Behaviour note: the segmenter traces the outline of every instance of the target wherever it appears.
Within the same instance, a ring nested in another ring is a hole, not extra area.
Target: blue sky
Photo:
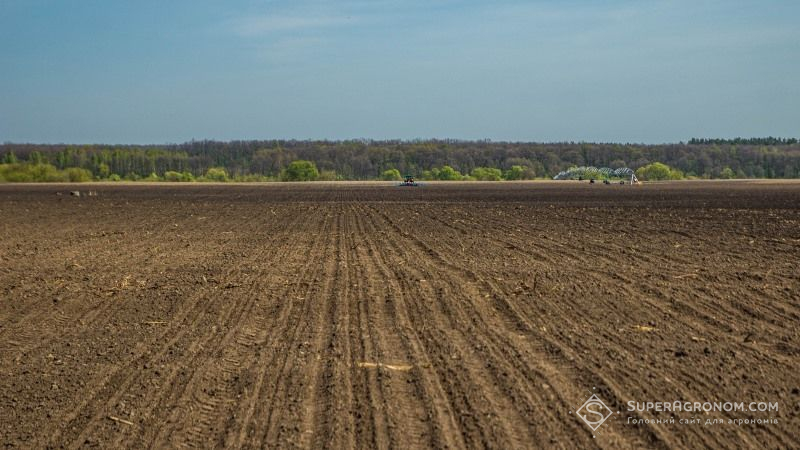
[[[427,0],[323,1],[232,1],[0,0],[0,142],[163,143],[195,139],[346,138],[448,138],[534,141],[675,142],[695,137],[800,136],[800,1],[776,1],[472,1]]]

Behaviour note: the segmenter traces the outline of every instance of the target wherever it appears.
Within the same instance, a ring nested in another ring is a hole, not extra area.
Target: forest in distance
[[[702,139],[694,138],[685,143],[648,145],[641,144],[589,143],[539,143],[445,140],[348,140],[344,141],[302,140],[191,141],[180,144],[154,145],[111,145],[27,144],[7,143],[0,145],[0,181],[89,181],[93,180],[212,181],[271,181],[301,179],[348,180],[396,179],[399,174],[407,174],[423,179],[546,179],[572,167],[583,166],[641,169],[659,163],[670,167],[671,179],[690,178],[800,178],[800,144],[796,138]],[[311,162],[314,173],[310,178],[291,178],[295,173],[306,174],[307,167],[298,166],[298,162]]]

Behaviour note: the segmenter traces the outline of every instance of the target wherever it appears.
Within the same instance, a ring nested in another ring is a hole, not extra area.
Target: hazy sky
[[[800,136],[800,1],[683,0],[665,1],[398,1],[232,1],[0,0],[0,142],[161,143],[200,139],[303,138],[448,138],[541,141],[675,142],[695,137]]]

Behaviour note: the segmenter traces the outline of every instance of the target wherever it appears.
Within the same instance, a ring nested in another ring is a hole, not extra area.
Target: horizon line
[[[199,142],[227,143],[240,142],[302,142],[347,143],[351,142],[372,143],[395,143],[406,144],[432,142],[465,143],[523,144],[538,145],[571,144],[620,145],[628,146],[633,145],[651,146],[672,145],[687,145],[692,140],[701,140],[724,141],[770,139],[781,141],[800,140],[795,137],[765,136],[756,136],[746,137],[738,136],[736,137],[692,137],[686,140],[655,142],[567,140],[540,141],[532,140],[500,140],[488,138],[479,139],[445,138],[347,138],[340,139],[320,138],[261,138],[219,139],[211,138],[197,139],[193,138],[182,142],[117,143],[99,142],[26,142],[3,141],[0,146],[27,145],[58,146],[87,146],[142,147],[177,146]]]

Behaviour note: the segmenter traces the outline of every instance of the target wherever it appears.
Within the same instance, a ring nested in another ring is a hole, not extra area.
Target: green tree
[[[726,167],[721,171],[720,175],[720,179],[732,179],[736,177],[734,172],[730,167]]]
[[[222,182],[226,182],[230,179],[227,172],[224,168],[218,167],[212,167],[207,170],[205,177],[208,181]]]
[[[26,170],[28,166],[23,164],[16,164],[18,163],[10,164],[7,163],[0,165],[0,178],[9,182],[31,182],[36,181],[30,171],[31,170]]]
[[[665,164],[658,162],[654,162],[636,170],[637,177],[641,179],[651,181],[668,180],[672,179],[672,171],[670,167]]]
[[[481,181],[500,181],[502,178],[502,173],[500,169],[483,167],[478,167],[473,170],[471,174],[476,180]]]
[[[66,181],[65,174],[57,170],[54,166],[47,164],[40,164],[36,165],[30,164],[16,163],[14,164],[4,164],[0,165],[0,179],[10,182],[37,182],[60,181]]]
[[[76,167],[72,167],[65,170],[67,177],[70,182],[87,182],[92,180],[92,176],[91,172],[85,169]]]
[[[519,165],[513,165],[510,169],[506,171],[504,175],[506,180],[520,180],[524,179],[524,175],[525,171],[523,167]]]
[[[437,168],[433,168],[430,170],[424,170],[422,173],[421,179],[428,180],[435,180],[439,178],[439,169]]]
[[[505,172],[504,176],[506,180],[521,180],[532,179],[536,177],[536,173],[534,169],[527,167],[519,165],[513,165],[510,169]]]
[[[447,181],[458,181],[464,178],[462,174],[458,171],[448,165],[444,165],[438,172],[437,179]]]
[[[306,160],[295,160],[284,170],[281,177],[283,181],[315,181],[319,176],[319,172],[316,166],[313,162]]]
[[[37,165],[29,165],[35,181],[40,182],[52,182],[67,181],[82,182],[91,180],[91,175],[89,172],[82,169],[78,169],[75,171],[65,170],[60,172],[55,166],[48,164],[39,164]]]
[[[164,174],[164,180],[168,182],[178,182],[183,181],[181,173],[173,171],[166,171]]]
[[[399,181],[403,179],[399,170],[395,168],[390,169],[386,170],[381,174],[381,179],[387,181]]]
[[[29,155],[28,159],[29,163],[34,164],[42,164],[46,161],[44,161],[44,157],[41,152],[35,151]]]
[[[39,162],[52,164],[60,171],[73,167],[89,169],[95,178],[106,178],[102,163],[109,167],[108,175],[115,173],[130,179],[146,177],[153,172],[162,175],[168,171],[204,174],[211,167],[224,168],[232,179],[241,180],[261,176],[277,179],[292,160],[309,160],[321,169],[335,171],[337,179],[351,179],[380,178],[384,169],[397,168],[402,175],[406,170],[424,179],[439,179],[440,168],[446,164],[454,168],[501,167],[505,179],[520,179],[519,165],[529,172],[523,178],[552,176],[571,166],[620,167],[625,166],[639,168],[657,161],[670,166],[670,179],[680,177],[681,172],[691,177],[720,177],[726,167],[732,168],[737,178],[752,177],[800,177],[800,147],[796,139],[764,138],[727,140],[713,139],[694,139],[691,144],[643,145],[572,143],[551,144],[429,141],[410,142],[394,141],[291,141],[239,141],[235,142],[201,141],[166,146],[44,145],[0,144],[0,162],[8,164],[23,162],[34,165]],[[446,169],[441,176],[449,179],[453,174]],[[14,169],[19,175],[29,169]]]
[[[107,164],[103,163],[99,163],[97,167],[97,172],[98,176],[102,179],[108,178],[110,174],[110,168]]]

